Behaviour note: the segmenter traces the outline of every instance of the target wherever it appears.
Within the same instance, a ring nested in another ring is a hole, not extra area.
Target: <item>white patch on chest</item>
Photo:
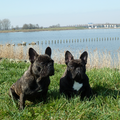
[[[84,85],[83,84],[82,82],[81,84],[75,81],[74,80],[73,89],[77,91],[81,89],[80,88]]]

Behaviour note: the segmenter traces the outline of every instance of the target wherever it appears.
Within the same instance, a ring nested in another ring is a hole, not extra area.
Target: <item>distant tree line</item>
[[[23,29],[37,29],[41,28],[42,29],[44,27],[39,27],[39,25],[37,23],[36,25],[32,24],[24,24],[22,28]]]
[[[2,19],[4,20],[0,20],[0,30],[7,30],[12,29],[12,30],[27,29],[45,29],[41,26],[40,28],[38,24],[30,24],[32,23],[28,24],[23,24],[22,28],[21,26],[20,28],[18,25],[15,27],[11,26],[11,23],[9,19]],[[70,27],[85,28],[115,28],[120,27],[120,24],[115,23],[117,24],[113,23],[114,24],[110,23],[98,24],[89,23],[87,24],[82,24],[76,25],[62,26],[63,27]],[[60,24],[56,24],[56,25],[49,26],[48,28],[57,28],[61,27]]]
[[[60,24],[55,25],[49,26],[49,28],[56,28],[60,27]]]
[[[4,20],[0,20],[0,30],[8,30],[10,27],[11,23],[9,19],[2,19]]]

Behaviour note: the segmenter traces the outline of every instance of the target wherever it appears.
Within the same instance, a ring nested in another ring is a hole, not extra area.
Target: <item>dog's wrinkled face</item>
[[[70,72],[68,72],[70,77],[72,78],[70,79],[76,80],[76,81],[80,79],[80,78],[83,79],[85,72],[85,64],[80,60],[73,60],[69,62],[67,66],[67,70]]]
[[[84,76],[86,71],[87,55],[88,56],[87,52],[83,52],[79,59],[74,59],[72,55],[68,50],[65,55],[65,62],[67,66],[67,73],[70,79],[75,80],[73,81],[80,82],[81,84],[82,80],[83,78],[84,80]]]
[[[40,57],[39,55],[33,64],[32,70],[33,74],[34,74],[39,77],[40,76],[44,76],[45,77],[50,76],[54,74],[54,65],[53,67],[54,63],[53,60],[47,55],[40,55]]]
[[[29,51],[29,54],[30,58],[29,58],[32,64],[32,69],[31,69],[33,74],[38,77],[41,76],[41,77],[45,77],[49,76],[54,75],[54,62],[51,58],[50,55],[51,57],[51,50],[49,46],[46,50],[44,55],[38,55],[35,50],[31,48]]]

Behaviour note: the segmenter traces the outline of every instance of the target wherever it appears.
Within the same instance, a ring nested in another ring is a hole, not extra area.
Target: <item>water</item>
[[[112,56],[119,50],[120,44],[120,29],[89,29],[85,30],[78,30],[54,31],[49,31],[31,32],[24,32],[6,33],[0,33],[0,44],[4,44],[8,43],[15,44],[22,43],[23,41],[28,43],[40,41],[39,42],[40,49],[42,52],[43,53],[46,47],[49,46],[51,47],[53,51],[58,51],[56,50],[63,52],[66,50],[72,51],[74,53],[72,54],[79,52],[77,51],[82,51],[86,50],[89,52],[91,52],[97,49],[97,51],[105,51],[110,52]],[[60,43],[55,44],[54,41],[57,40],[62,40],[62,43],[58,42]],[[65,43],[63,43],[63,40],[65,40]],[[66,43],[66,40],[68,40],[68,43]],[[43,44],[41,44],[41,41],[43,41]],[[45,42],[46,40],[47,42],[47,44],[45,44]],[[51,43],[52,39],[53,41],[53,43]],[[50,45],[48,42],[48,41],[50,41]],[[114,39],[113,41],[112,39],[113,37]],[[92,38],[93,40],[93,41],[91,40]],[[116,36],[116,41],[115,39]],[[106,37],[106,40],[104,40],[105,39]],[[76,38],[76,43],[75,41]],[[78,43],[77,41],[78,38]],[[108,37],[108,41],[107,39]],[[119,41],[118,39],[119,37]],[[83,40],[84,38],[84,42]],[[87,38],[87,42],[86,40]],[[90,38],[90,42],[89,40]],[[95,42],[94,40],[95,38]],[[97,40],[98,38],[98,42]],[[70,39],[70,43],[69,41]],[[73,43],[72,41],[73,39]],[[81,43],[80,41],[81,39]],[[103,37],[103,40],[102,39]],[[111,41],[110,39],[111,38]]]
[[[23,32],[7,33],[0,33],[0,43],[6,43],[11,42],[17,44],[17,43],[21,43],[22,41],[29,42],[27,43],[31,42],[36,41],[34,42],[38,41],[53,40],[73,39],[77,39],[90,38],[95,38],[99,37],[97,38],[112,37],[120,37],[120,29],[90,29],[92,30],[86,29],[88,30],[74,30],[58,31],[48,31],[32,32]]]

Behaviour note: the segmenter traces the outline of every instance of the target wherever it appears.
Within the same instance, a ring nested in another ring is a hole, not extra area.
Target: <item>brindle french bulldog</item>
[[[83,101],[84,96],[85,97],[89,98],[92,93],[91,87],[90,87],[89,83],[89,79],[85,72],[86,72],[86,66],[88,54],[86,51],[82,53],[79,59],[74,59],[73,55],[68,51],[66,51],[65,56],[65,62],[67,66],[67,69],[66,69],[64,74],[63,75],[60,80],[60,93],[64,93],[68,98],[72,97],[74,95],[80,95],[80,97]]]
[[[49,47],[47,47],[44,55],[38,55],[36,51],[32,48],[29,48],[29,59],[31,63],[31,64],[28,69],[23,75],[20,79],[16,80],[18,81],[12,85],[9,90],[9,94],[13,99],[20,100],[20,109],[24,109],[25,105],[25,100],[29,100],[31,101],[36,99],[40,99],[42,97],[45,101],[47,93],[50,82],[49,76],[55,75],[54,74],[54,62],[51,58],[51,48]]]

